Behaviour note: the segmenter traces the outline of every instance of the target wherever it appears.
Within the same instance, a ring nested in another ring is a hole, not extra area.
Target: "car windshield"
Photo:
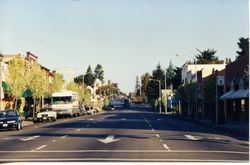
[[[17,111],[11,110],[7,110],[9,111],[0,112],[0,116],[1,118],[6,117],[15,117],[19,115],[15,112]]]
[[[65,96],[61,97],[53,97],[52,100],[52,104],[68,104],[72,102],[72,97],[70,96]]]
[[[44,112],[51,111],[50,109],[44,108],[45,109],[40,109],[40,112]]]

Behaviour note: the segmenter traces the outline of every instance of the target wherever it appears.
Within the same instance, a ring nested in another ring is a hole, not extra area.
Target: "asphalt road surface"
[[[116,161],[131,162],[191,162],[249,162],[249,141],[223,134],[223,133],[196,125],[168,115],[158,114],[147,109],[141,106],[134,106],[130,108],[105,112],[98,114],[73,118],[61,119],[54,122],[35,124],[20,131],[0,131],[0,162],[42,162],[46,161],[51,162],[84,162],[88,161],[93,162],[118,162]]]

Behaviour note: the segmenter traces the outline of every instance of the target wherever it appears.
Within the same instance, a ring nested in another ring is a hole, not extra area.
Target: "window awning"
[[[225,100],[230,98],[228,97],[235,92],[232,90],[231,90],[227,92],[220,97],[221,100]]]
[[[226,93],[220,97],[221,100],[234,99],[246,98],[249,97],[249,89],[244,89],[246,90],[242,89],[238,89],[240,90],[232,91],[232,90]]]
[[[244,90],[235,96],[235,98],[245,98],[249,97],[249,89],[246,89]]]

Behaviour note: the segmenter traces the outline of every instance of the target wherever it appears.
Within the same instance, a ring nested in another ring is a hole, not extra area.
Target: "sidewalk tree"
[[[27,88],[31,91],[34,102],[33,117],[34,117],[36,109],[37,102],[36,102],[37,100],[41,101],[42,97],[46,94],[46,87],[45,83],[47,82],[46,75],[45,71],[42,70],[40,65],[38,63],[34,63],[32,64],[28,64],[27,73]]]
[[[102,65],[98,64],[97,65],[95,68],[94,73],[94,77],[95,79],[99,79],[103,84],[104,82],[104,71]]]
[[[141,94],[143,98],[144,101],[147,102],[148,102],[148,98],[147,94],[148,86],[151,76],[149,73],[145,73],[145,74],[141,76]]]
[[[9,93],[12,97],[15,104],[13,105],[15,105],[14,109],[18,108],[16,107],[18,99],[22,97],[22,95],[26,88],[27,77],[25,73],[26,73],[26,65],[24,60],[20,58],[15,58],[9,62],[8,69],[6,76],[6,81],[8,85],[9,90],[8,88]]]
[[[63,75],[59,73],[55,73],[54,78],[53,77],[52,82],[49,89],[49,95],[52,95],[53,91],[54,92],[60,91],[63,87],[64,82],[63,77]]]
[[[78,95],[80,103],[84,103],[83,102],[85,96],[85,93],[83,89],[80,87],[82,86],[80,86],[74,82],[70,82],[67,86],[66,89],[69,90],[73,91],[78,93]]]
[[[249,38],[245,38],[241,37],[240,39],[239,37],[239,42],[237,43],[240,50],[235,52],[239,55],[236,56],[236,60],[237,60],[242,57],[245,56],[249,55]]]

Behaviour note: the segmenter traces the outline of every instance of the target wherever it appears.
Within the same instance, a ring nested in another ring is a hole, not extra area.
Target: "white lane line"
[[[60,138],[65,138],[69,135],[65,135]]]
[[[156,136],[158,139],[160,137],[157,133]]]
[[[163,144],[163,146],[166,150],[171,151],[169,147],[168,148],[167,144]]]
[[[104,161],[112,161],[110,162],[116,161],[120,161],[124,162],[131,161],[135,161],[142,162],[140,161],[153,162],[170,162],[168,161],[175,162],[221,162],[224,164],[225,162],[232,163],[245,163],[245,164],[249,161],[245,160],[240,160],[232,159],[234,160],[220,159],[210,159],[212,160],[206,159],[163,159],[152,159],[154,158],[146,159],[141,158],[143,159],[137,158],[139,159],[119,158],[58,158],[50,159],[46,158],[42,159],[8,159],[1,159],[0,157],[0,161],[8,161],[6,162],[15,161],[13,162],[19,161],[23,162],[30,161],[40,162],[47,161],[54,161],[58,162],[65,161],[71,161],[69,162],[76,161],[99,161],[97,162]]]
[[[43,145],[39,147],[34,150],[39,150],[47,146],[48,145]]]
[[[201,140],[202,138],[198,136],[186,135],[184,135],[185,137],[191,140],[198,141],[196,140]]]
[[[87,119],[91,121],[95,119],[91,118],[89,119]]]
[[[24,141],[28,141],[33,140],[40,137],[40,135],[36,135],[38,136],[34,136],[27,138],[21,138],[18,140]]]
[[[78,132],[82,129],[78,129],[76,131]]]
[[[52,142],[56,142],[56,140],[52,140]]]
[[[141,153],[165,153],[170,151],[162,150],[41,150],[35,152],[42,153],[79,153]],[[171,150],[172,153],[215,153],[226,154],[224,153],[231,154],[240,154],[249,155],[249,152],[234,151],[220,150],[214,150],[216,151],[208,150]],[[0,153],[28,153],[32,151],[25,150],[21,150],[17,151],[13,150],[14,151],[0,151]]]

